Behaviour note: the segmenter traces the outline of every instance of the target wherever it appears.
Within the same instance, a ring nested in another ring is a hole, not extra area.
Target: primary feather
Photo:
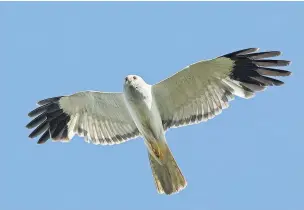
[[[284,60],[274,60],[268,59],[280,55],[280,51],[257,52],[259,48],[249,48],[227,54],[210,60],[200,61],[188,66],[170,77],[152,86],[148,84],[139,76],[131,75],[125,78],[124,93],[110,93],[91,91],[80,92],[67,96],[61,96],[45,99],[38,102],[39,107],[30,112],[28,116],[35,118],[26,125],[30,129],[35,128],[28,137],[33,138],[41,135],[38,141],[39,144],[45,143],[49,138],[55,141],[70,141],[75,134],[84,137],[85,141],[103,145],[118,144],[139,136],[143,137],[147,146],[150,163],[156,186],[159,193],[172,194],[178,192],[186,187],[187,183],[172,154],[166,142],[165,131],[170,128],[188,125],[205,121],[213,118],[229,106],[229,102],[236,96],[247,99],[253,97],[256,92],[263,91],[266,87],[282,85],[282,81],[272,78],[272,76],[289,76],[291,72],[270,67],[288,66],[291,62]]]

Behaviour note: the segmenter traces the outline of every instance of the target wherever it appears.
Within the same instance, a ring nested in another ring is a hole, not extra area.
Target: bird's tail
[[[187,183],[173,156],[167,144],[165,142],[165,148],[163,151],[163,160],[157,160],[155,155],[152,155],[149,150],[149,159],[152,170],[153,175],[157,189],[158,193],[162,194],[164,193],[169,195],[180,191],[186,187]]]

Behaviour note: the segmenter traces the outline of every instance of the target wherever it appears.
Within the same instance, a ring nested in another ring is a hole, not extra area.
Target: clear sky
[[[304,210],[304,163],[303,112],[300,107],[304,103],[303,92],[304,66],[303,62],[304,12],[304,3],[22,3],[2,3],[0,5],[0,33],[1,105],[0,188],[0,209],[11,210],[95,210],[99,209],[154,210],[180,209],[207,210]],[[270,88],[250,100],[233,100],[229,109],[212,120],[202,124],[170,130],[166,136],[171,149],[188,182],[188,187],[180,193],[171,197],[157,194],[143,141],[139,139],[115,146],[97,146],[86,143],[76,136],[69,144],[49,142],[38,146],[35,141],[28,138],[30,131],[24,127],[30,121],[26,114],[35,107],[38,100],[54,96],[69,94],[83,90],[122,91],[124,77],[129,74],[140,74],[148,83],[153,84],[171,75],[185,66],[202,59],[208,59],[247,47],[259,47],[263,50],[280,50],[284,52],[280,58],[290,60],[294,63],[286,69],[293,71],[293,76],[283,79],[285,86]]]

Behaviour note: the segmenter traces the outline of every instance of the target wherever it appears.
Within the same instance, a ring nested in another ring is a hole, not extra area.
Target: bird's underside
[[[84,137],[85,141],[95,144],[107,145],[118,144],[140,136],[145,138],[146,143],[150,141],[152,149],[148,149],[150,162],[158,193],[172,194],[184,189],[187,184],[165,140],[165,131],[170,128],[194,124],[211,119],[220,113],[229,106],[229,102],[236,96],[247,99],[253,97],[255,93],[265,90],[267,86],[278,86],[284,83],[271,77],[284,76],[289,76],[291,72],[275,68],[289,65],[290,61],[268,59],[280,55],[280,51],[257,52],[259,48],[249,48],[221,56],[210,60],[200,61],[186,67],[174,75],[154,85],[149,85],[139,76],[131,75],[126,78],[124,85],[124,93],[109,93],[93,91],[80,92],[67,96],[62,96],[46,99],[38,102],[39,107],[31,111],[28,115],[35,118],[27,124],[27,128],[35,128],[28,137],[33,138],[41,135],[38,141],[39,145],[49,140],[69,142],[75,134]],[[142,119],[150,119],[149,113],[153,111],[154,119],[151,133],[158,133],[157,138],[148,138],[140,126]],[[142,108],[144,103],[147,115],[136,118],[136,112]],[[138,95],[139,101],[134,102],[133,98],[128,96]],[[160,151],[154,148],[163,148]]]

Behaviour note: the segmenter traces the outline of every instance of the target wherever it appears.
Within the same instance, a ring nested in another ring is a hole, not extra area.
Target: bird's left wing
[[[163,126],[165,130],[171,127],[177,127],[197,123],[208,120],[221,113],[222,109],[228,108],[228,102],[234,98],[234,95],[244,98],[249,98],[253,97],[255,92],[263,90],[268,86],[277,85],[281,85],[284,83],[267,76],[286,76],[290,75],[290,71],[276,69],[267,67],[287,66],[290,62],[283,60],[275,60],[263,59],[280,55],[280,51],[258,52],[258,48],[249,48],[221,56],[211,60],[201,61],[190,65],[174,75],[152,86],[153,94],[162,118]]]
[[[39,107],[27,114],[31,117],[36,117],[26,127],[31,128],[38,127],[28,136],[32,138],[42,134],[37,143],[43,143],[50,139],[62,141],[70,141],[75,134],[77,134],[84,137],[87,142],[91,142],[95,144],[101,144],[105,145],[110,144],[118,144],[135,137],[139,136],[139,132],[130,115],[124,102],[124,97],[122,93],[109,93],[90,91],[83,92],[79,92],[69,96],[56,97],[43,100],[38,102]]]

